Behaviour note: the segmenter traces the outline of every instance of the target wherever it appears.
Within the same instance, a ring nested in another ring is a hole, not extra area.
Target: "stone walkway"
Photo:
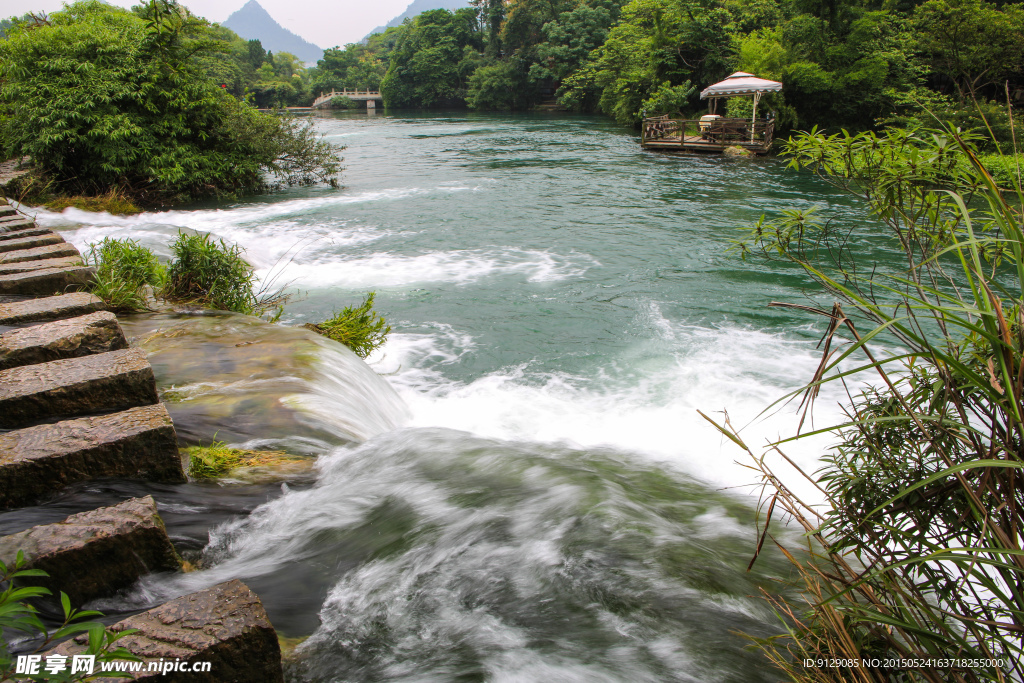
[[[130,347],[117,319],[96,296],[82,291],[94,277],[94,269],[85,265],[78,250],[53,231],[39,226],[0,199],[0,510],[43,502],[70,484],[106,477],[129,478],[166,483],[185,483],[174,426],[157,393],[154,374],[143,350]],[[181,570],[181,562],[169,539],[151,496],[73,515],[59,523],[43,525],[0,538],[0,561],[12,566],[18,551],[23,551],[29,568],[44,569],[51,578],[30,580],[70,595],[73,605],[114,593],[152,572]],[[142,658],[210,662],[209,673],[142,671],[133,678],[166,681],[282,681],[280,648],[259,598],[237,580],[185,597],[114,625],[115,630],[138,627],[141,633],[121,642]],[[82,646],[69,640],[53,653],[63,654],[80,651]],[[167,621],[171,612],[178,614],[177,620]]]

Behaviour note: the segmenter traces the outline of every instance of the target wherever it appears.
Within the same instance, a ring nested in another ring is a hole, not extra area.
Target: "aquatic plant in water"
[[[375,292],[370,292],[358,307],[345,307],[331,318],[320,324],[306,324],[307,328],[345,345],[363,359],[371,353],[385,343],[387,336],[391,330],[385,319],[373,310]]]

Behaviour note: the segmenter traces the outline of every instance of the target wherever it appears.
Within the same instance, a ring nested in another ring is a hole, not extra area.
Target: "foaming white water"
[[[348,258],[331,255],[313,262],[304,262],[299,258],[278,268],[281,279],[303,286],[316,287],[340,286],[353,289],[395,287],[428,282],[445,282],[465,284],[496,275],[523,275],[528,282],[543,282],[563,280],[582,275],[589,268],[599,264],[587,254],[558,255],[550,252],[507,247],[501,248],[426,252],[412,257],[381,252],[362,257]],[[259,272],[264,277],[270,276],[271,270]]]
[[[731,327],[709,328],[672,324],[657,315],[653,322],[662,334],[653,354],[650,343],[641,344],[632,358],[624,358],[586,377],[560,372],[537,372],[527,364],[494,372],[467,383],[446,379],[442,368],[473,349],[471,338],[445,327],[432,334],[394,334],[388,343],[378,370],[395,374],[391,380],[412,410],[414,426],[441,426],[511,441],[534,441],[589,448],[610,447],[672,464],[693,475],[722,486],[742,486],[757,481],[742,452],[698,414],[699,410],[721,421],[723,409],[756,453],[768,441],[795,434],[799,420],[795,402],[762,415],[766,408],[812,376],[820,357],[813,344],[755,330]],[[830,436],[810,437],[785,450],[806,472],[813,472]],[[820,426],[840,422],[841,387],[825,385],[813,415]],[[793,486],[815,500],[810,484],[793,472]]]

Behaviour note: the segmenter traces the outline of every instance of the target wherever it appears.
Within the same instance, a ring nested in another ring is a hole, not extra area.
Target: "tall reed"
[[[1024,346],[1024,234],[1020,169],[1011,192],[1000,189],[977,156],[973,137],[953,128],[824,136],[814,131],[796,137],[785,146],[792,163],[862,198],[903,254],[903,265],[886,269],[864,261],[856,232],[819,219],[816,211],[791,211],[775,221],[760,220],[738,246],[745,256],[757,255],[800,265],[826,294],[807,303],[772,304],[825,318],[821,362],[809,383],[786,399],[801,398],[805,418],[825,382],[841,382],[846,390],[846,420],[772,443],[756,454],[728,421],[709,420],[753,457],[763,479],[764,526],[760,544],[775,542],[800,571],[804,604],[766,594],[787,625],[787,634],[757,642],[768,657],[794,681],[1024,681]],[[807,473],[823,503],[800,499],[774,465],[789,442],[820,433],[832,434],[836,442],[817,473]],[[789,516],[804,532],[802,546],[776,537],[769,525],[772,517]]]

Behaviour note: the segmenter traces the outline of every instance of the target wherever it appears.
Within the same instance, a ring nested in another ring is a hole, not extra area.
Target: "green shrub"
[[[229,245],[222,240],[215,241],[209,234],[190,234],[181,233],[172,245],[173,259],[168,270],[167,281],[162,294],[169,300],[196,304],[210,308],[252,315],[259,313],[263,308],[254,291],[256,279],[252,266],[242,258],[243,249],[238,245]]]
[[[384,343],[391,330],[385,319],[372,310],[375,293],[370,292],[359,307],[346,307],[325,322],[318,324],[307,324],[306,327],[315,331],[348,347],[361,358],[365,358]]]
[[[1024,677],[1024,490],[1020,485],[1024,462],[1024,279],[1024,192],[1005,193],[980,161],[971,137],[951,128],[931,131],[888,130],[883,134],[799,134],[785,145],[792,163],[859,197],[902,255],[899,262],[879,265],[867,261],[859,248],[865,236],[807,210],[787,210],[781,218],[759,221],[741,244],[744,252],[798,266],[823,289],[824,301],[773,305],[824,317],[821,364],[800,393],[808,411],[825,382],[840,382],[848,392],[844,420],[771,443],[763,456],[751,454],[763,475],[767,513],[762,544],[774,509],[802,526],[801,542],[775,535],[801,573],[802,601],[768,598],[786,619],[787,635],[759,642],[765,654],[795,682],[820,683],[852,681],[935,682],[1017,681]],[[815,478],[823,502],[801,501],[776,473],[768,457],[782,453],[783,443],[826,432],[835,440]],[[875,385],[857,393],[847,378],[859,370]],[[852,662],[851,666],[802,666],[807,659]],[[923,664],[887,666],[885,661],[912,659]],[[726,425],[720,428],[743,448],[741,437]],[[952,657],[974,663],[950,667]]]
[[[4,158],[29,156],[62,194],[102,195],[115,187],[141,205],[267,190],[269,174],[281,183],[334,182],[340,163],[333,147],[315,135],[309,125],[290,118],[262,114],[222,90],[204,72],[201,60],[212,52],[214,42],[203,38],[207,25],[170,0],[153,0],[136,13],[93,0],[84,0],[51,14],[45,22],[11,28],[6,40],[0,40],[0,107]]]
[[[0,594],[0,629],[5,637],[0,640],[0,680],[7,681],[17,675],[18,680],[49,681],[76,681],[93,680],[93,676],[82,673],[71,674],[68,669],[56,675],[48,674],[42,666],[37,674],[15,674],[15,656],[10,653],[7,636],[16,630],[39,639],[34,654],[44,652],[57,643],[71,636],[84,633],[88,635],[88,646],[83,654],[96,655],[96,662],[107,662],[115,659],[139,661],[137,656],[115,644],[118,639],[135,633],[138,629],[128,629],[115,633],[100,622],[82,620],[103,615],[95,611],[81,611],[73,609],[66,593],[59,593],[63,615],[57,628],[51,631],[38,616],[37,610],[27,601],[50,595],[52,591],[38,586],[15,586],[15,579],[42,578],[49,576],[44,570],[26,569],[23,551],[19,550],[11,567],[0,561],[0,586],[6,587]]]
[[[86,262],[96,267],[96,277],[91,291],[103,300],[113,311],[136,311],[148,309],[146,286],[160,288],[166,276],[166,269],[159,263],[155,254],[132,239],[118,239],[107,237],[98,244],[92,244],[86,255]]]

